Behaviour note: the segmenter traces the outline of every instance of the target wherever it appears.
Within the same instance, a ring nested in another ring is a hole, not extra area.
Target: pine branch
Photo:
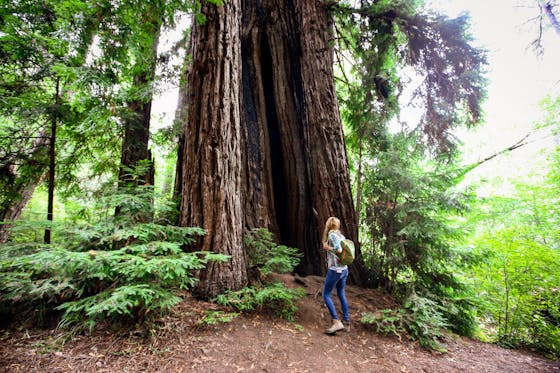
[[[501,155],[519,148],[530,143],[529,141],[526,141],[532,133],[529,133],[515,143],[499,151],[495,152],[495,153],[464,168],[464,170],[457,176],[462,177],[474,169],[487,162]]]

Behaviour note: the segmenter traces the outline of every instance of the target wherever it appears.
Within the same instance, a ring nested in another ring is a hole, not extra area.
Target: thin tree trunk
[[[49,144],[49,163],[48,186],[48,196],[47,219],[50,223],[53,221],[54,190],[55,184],[56,158],[56,148],[55,150],[56,140],[57,121],[60,99],[60,78],[57,78],[55,92],[55,104],[51,116],[51,134]],[[51,227],[45,228],[44,241],[47,245],[51,243]]]
[[[504,317],[503,336],[506,336],[508,332],[509,322],[509,307],[510,289],[509,278],[507,270],[505,266],[502,268],[503,272],[505,289],[505,295],[504,293],[505,298],[504,303],[505,301],[504,312]]]
[[[360,137],[359,142],[358,164],[358,168],[356,178],[357,178],[356,183],[356,220],[359,226],[361,215],[361,211],[362,189],[362,183],[363,151],[363,144],[362,137]]]
[[[188,129],[187,125],[188,115],[188,88],[187,84],[180,84],[179,88],[177,106],[174,117],[173,126],[174,130],[179,134],[177,139],[178,147],[178,158],[176,163],[173,196],[173,200],[179,203],[179,207],[182,199],[182,184],[184,180],[183,171],[185,160],[183,156],[185,152],[186,133]],[[186,51],[183,62],[183,70],[188,72],[192,70],[192,65],[190,62],[190,58],[192,55],[192,33],[191,31],[188,41],[182,41],[186,43]],[[177,222],[179,225],[180,215]]]
[[[371,103],[373,99],[371,83],[367,83],[374,80],[368,78],[373,75],[371,66],[365,65],[366,73],[365,77],[362,77],[362,86],[366,88],[364,103],[365,105],[365,115],[360,115],[359,118],[360,121],[358,131],[359,140],[358,138],[359,145],[358,168],[356,185],[356,220],[359,226],[361,216],[362,192],[362,175],[364,143],[363,140],[366,135],[368,128],[371,124],[373,116],[372,113]]]
[[[17,166],[15,165],[16,161],[14,160],[0,168],[0,176],[2,180],[4,194],[0,204],[0,239],[0,243],[7,242],[9,235],[9,231],[12,225],[20,216],[23,209],[31,198],[37,185],[39,185],[47,174],[48,164],[48,146],[49,138],[46,134],[46,131],[42,131],[35,139],[32,144],[28,157],[29,161]]]
[[[31,198],[35,190],[36,186],[42,182],[44,176],[32,177],[25,175],[25,182],[19,181],[17,182],[17,186],[10,190],[10,194],[15,196],[0,212],[0,232],[0,244],[7,242],[12,224],[14,222],[19,218],[23,209]]]
[[[150,135],[150,126],[152,99],[151,86],[154,82],[161,21],[155,13],[146,15],[148,21],[145,25],[145,31],[153,33],[151,45],[146,45],[143,61],[136,61],[138,71],[133,78],[133,85],[136,90],[141,91],[150,90],[150,94],[128,101],[129,113],[125,119],[124,134],[121,156],[121,166],[119,174],[119,185],[133,184],[138,185],[154,185],[154,168],[151,153],[148,147]],[[133,176],[129,173],[135,169],[140,173]],[[144,162],[145,169],[136,169]]]

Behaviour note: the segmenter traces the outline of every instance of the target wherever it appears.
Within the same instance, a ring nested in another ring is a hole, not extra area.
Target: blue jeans
[[[346,282],[348,275],[348,269],[344,269],[341,273],[338,273],[334,270],[329,269],[326,274],[323,292],[323,298],[333,320],[334,319],[338,319],[337,313],[332,299],[331,294],[336,284],[337,293],[340,300],[343,316],[343,321],[349,321],[349,317],[348,306],[345,294],[345,288]]]

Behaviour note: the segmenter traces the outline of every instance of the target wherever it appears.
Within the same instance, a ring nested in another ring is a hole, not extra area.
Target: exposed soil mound
[[[390,297],[380,291],[359,289],[348,285],[347,292],[351,315],[355,317],[350,331],[339,332],[334,336],[324,335],[324,329],[331,323],[320,293],[324,278],[313,276],[302,278],[285,275],[278,277],[291,287],[300,286],[306,288],[307,296],[299,302],[299,310],[293,323],[261,314],[239,316],[230,323],[202,327],[197,325],[207,309],[219,309],[216,305],[187,297],[171,314],[165,317],[151,339],[129,332],[100,329],[90,336],[78,336],[64,343],[64,333],[52,329],[24,328],[12,328],[2,331],[0,347],[0,370],[11,372],[243,372],[249,371],[272,372],[329,372],[334,371],[379,372],[560,372],[560,364],[527,352],[506,349],[460,337],[449,337],[446,343],[449,353],[433,353],[404,338],[384,337],[367,330],[356,321],[363,312],[395,306]]]

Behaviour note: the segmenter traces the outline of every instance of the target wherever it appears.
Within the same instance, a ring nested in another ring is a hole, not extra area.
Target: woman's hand
[[[326,244],[323,244],[323,249],[326,251],[333,251],[333,248]]]

